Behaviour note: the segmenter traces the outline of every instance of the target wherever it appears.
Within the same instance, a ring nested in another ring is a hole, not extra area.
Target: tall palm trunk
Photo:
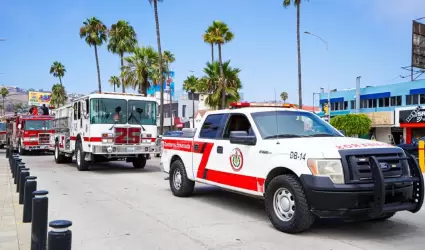
[[[62,85],[62,81],[60,75],[59,78],[61,87]]]
[[[173,122],[172,109],[172,97],[171,93],[172,95],[171,86],[171,81],[170,83],[169,93],[170,97],[169,96],[170,100],[170,115],[171,113],[170,118],[170,129],[173,130],[174,130]],[[167,74],[167,81],[170,77],[170,75],[168,71]],[[169,66],[167,62],[167,68],[169,72]]]
[[[123,76],[122,72],[124,68],[124,63],[123,56],[121,53],[120,57],[121,63],[121,81],[122,89],[122,93],[125,93],[124,78],[124,74]],[[115,91],[115,84],[114,86],[114,93]]]
[[[98,78],[98,84],[99,92],[101,92],[101,86],[100,71],[98,56],[97,47],[95,44],[94,46],[96,61],[97,70]]]
[[[222,62],[222,48],[220,42],[218,45],[219,62],[220,72],[220,76],[222,83],[221,103],[221,109],[225,109],[226,103],[226,83],[224,78],[224,74]]]
[[[114,82],[114,92],[116,92],[116,86],[115,88],[116,84]]]
[[[299,108],[302,109],[302,90],[301,65],[300,43],[300,4],[298,4],[297,7],[297,43],[298,61],[298,86],[299,104]]]
[[[160,132],[159,130],[160,135],[163,135],[164,115],[164,111],[163,113],[164,107],[164,101],[163,74],[162,54],[160,38],[160,31],[158,14],[157,5],[157,0],[153,0],[154,6],[154,12],[155,16],[156,28],[157,41],[159,58],[160,87]]]
[[[214,61],[214,43],[211,43],[211,59],[212,57],[211,63],[215,62]]]
[[[192,92],[192,110],[193,108],[192,113],[192,121],[193,125],[192,125],[193,127],[191,128],[195,128],[195,106],[194,95],[194,91],[190,91]]]

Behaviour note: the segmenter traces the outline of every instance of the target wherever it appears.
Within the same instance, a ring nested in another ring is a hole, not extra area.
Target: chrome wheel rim
[[[182,180],[181,173],[179,169],[176,169],[173,176],[173,183],[174,187],[176,190],[180,190],[182,182]]]
[[[275,213],[278,218],[283,221],[290,221],[293,217],[295,213],[295,197],[285,188],[279,188],[275,193],[273,198],[274,210]]]

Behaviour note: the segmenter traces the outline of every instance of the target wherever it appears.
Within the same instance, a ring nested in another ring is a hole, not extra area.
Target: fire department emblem
[[[244,161],[242,152],[241,151],[239,148],[234,148],[229,158],[230,160],[230,164],[233,170],[237,172],[241,170],[243,166]]]

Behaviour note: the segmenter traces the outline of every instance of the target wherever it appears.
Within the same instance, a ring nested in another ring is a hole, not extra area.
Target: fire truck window
[[[156,118],[157,120],[157,103],[154,101],[131,100],[130,100],[128,102],[128,123],[131,124],[154,125],[158,124],[157,123]]]
[[[85,101],[86,112],[89,113],[89,101],[87,98]]]
[[[223,137],[224,138],[229,138],[230,136],[230,132],[235,131],[246,131],[249,135],[253,136],[254,134],[250,123],[246,116],[242,114],[233,114],[228,121]]]
[[[79,120],[81,117],[81,102],[76,103],[78,104],[77,113],[77,119]]]
[[[48,130],[52,128],[52,121],[44,120],[26,120],[23,124],[24,131],[25,130]]]
[[[127,100],[118,99],[98,98],[94,98],[90,100],[90,120],[92,124],[123,124],[127,123]]]
[[[74,120],[77,120],[77,109],[78,111],[77,103],[74,103],[73,108],[74,116]]]

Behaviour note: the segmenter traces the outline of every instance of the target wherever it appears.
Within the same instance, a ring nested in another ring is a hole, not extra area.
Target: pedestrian
[[[49,115],[49,110],[44,103],[41,108],[43,112],[43,115]]]
[[[32,109],[32,115],[38,115],[38,108],[34,105]]]
[[[400,135],[400,144],[405,144],[405,140],[403,136],[404,135]]]

